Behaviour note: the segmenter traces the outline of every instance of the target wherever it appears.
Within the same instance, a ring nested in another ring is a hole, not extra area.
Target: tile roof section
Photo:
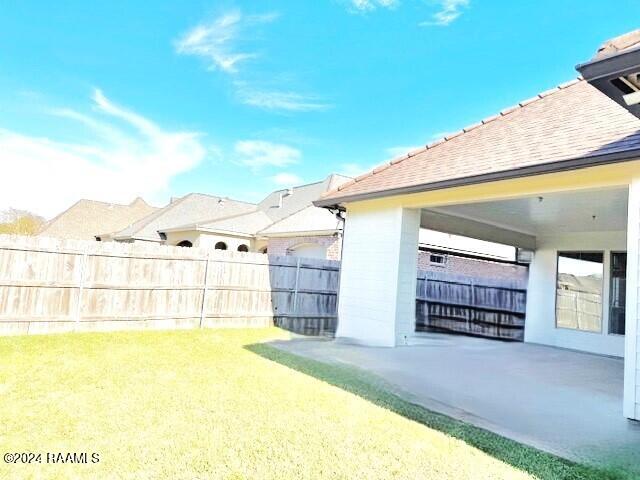
[[[386,191],[410,187],[417,187],[486,174],[496,173],[561,161],[636,150],[640,150],[640,120],[613,102],[582,79],[576,79],[516,105],[482,121],[482,125],[473,125],[432,143],[421,149],[399,157],[323,195],[320,202],[325,205],[334,200],[338,203],[343,199],[363,195],[384,196]]]

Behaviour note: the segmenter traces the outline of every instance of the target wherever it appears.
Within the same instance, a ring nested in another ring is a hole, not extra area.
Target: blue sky
[[[318,180],[332,172],[357,174],[405,150],[421,145],[576,76],[574,65],[589,58],[603,40],[638,27],[632,19],[640,18],[640,1],[621,0],[612,10],[608,1],[580,0],[497,1],[481,0],[362,0],[163,1],[151,6],[146,2],[64,2],[64,8],[52,2],[6,2],[0,16],[0,156],[3,166],[0,208],[25,208],[50,216],[81,197],[126,203],[138,194],[159,205],[171,196],[196,191],[255,201],[279,186]]]

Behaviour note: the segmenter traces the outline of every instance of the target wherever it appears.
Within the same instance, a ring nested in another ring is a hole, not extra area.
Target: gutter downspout
[[[346,218],[340,213],[346,213],[346,209],[335,206],[333,207],[326,207],[330,212],[334,214],[337,220],[342,223],[342,230],[340,244],[341,242],[340,253],[340,267],[338,277],[338,289],[336,301],[336,331],[334,334],[334,340],[338,329],[339,317],[340,289],[341,280],[343,265],[343,255],[344,237],[346,225]]]

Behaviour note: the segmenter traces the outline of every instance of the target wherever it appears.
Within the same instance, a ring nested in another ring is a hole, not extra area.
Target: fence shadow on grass
[[[353,367],[326,363],[289,353],[268,344],[263,343],[244,346],[246,349],[266,359],[300,372],[359,396],[372,403],[425,426],[460,440],[503,462],[542,480],[579,479],[617,480],[634,478],[633,476],[618,469],[598,468],[579,464],[541,451],[480,428],[429,410],[410,402],[391,392],[388,385],[384,381],[373,375]]]

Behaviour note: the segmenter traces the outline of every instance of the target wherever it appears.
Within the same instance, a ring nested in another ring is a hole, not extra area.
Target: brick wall
[[[430,262],[431,254],[441,256],[443,254],[420,250],[418,257],[418,269],[422,270],[442,272],[448,272],[456,274],[505,279],[526,279],[528,274],[528,267],[484,260],[474,259],[445,254],[445,263]],[[327,247],[327,259],[334,260],[341,260],[341,238],[337,236],[308,236],[302,237],[269,238],[268,243],[268,254],[284,256],[290,255],[290,249],[301,244],[317,244]]]
[[[430,271],[445,272],[456,274],[496,278],[515,279],[527,279],[528,268],[524,266],[515,265],[450,255],[444,255],[427,251],[420,250],[418,257],[418,269]],[[439,263],[431,262],[430,258],[432,254],[440,257],[444,257],[444,263]]]
[[[337,236],[318,236],[296,237],[269,238],[267,248],[269,254],[282,256],[289,255],[292,247],[303,244],[314,244],[321,245],[327,248],[327,259],[332,260],[340,260],[341,246],[341,237]]]

